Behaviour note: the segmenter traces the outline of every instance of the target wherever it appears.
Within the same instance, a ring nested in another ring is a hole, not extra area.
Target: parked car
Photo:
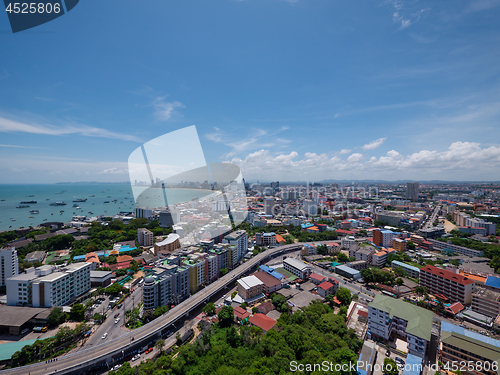
[[[119,315],[119,313],[116,313],[114,316],[114,318],[117,318]]]
[[[119,323],[120,319],[121,318],[116,318],[115,320],[115,324]]]
[[[399,357],[396,357],[395,359],[396,363],[398,363],[404,365],[405,361]]]
[[[153,348],[152,347],[148,348],[145,352],[145,354],[148,354],[153,351]]]
[[[122,365],[123,364],[118,364],[111,369],[114,371],[115,371],[119,369]]]
[[[132,361],[138,360],[140,358],[140,354],[136,354],[132,359]]]
[[[106,339],[106,338],[108,335],[107,331],[106,333],[103,334],[102,339]]]
[[[386,351],[386,356],[389,357],[390,357],[390,353],[391,354],[389,350]]]

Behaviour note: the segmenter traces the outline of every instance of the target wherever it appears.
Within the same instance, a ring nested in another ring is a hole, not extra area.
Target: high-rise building
[[[387,248],[392,247],[393,241],[393,232],[389,230],[385,230],[375,229],[377,230],[373,230],[373,242],[376,246],[380,246],[387,247]]]
[[[248,251],[248,233],[244,230],[238,230],[229,234],[224,237],[223,243],[227,243],[231,245],[235,245],[237,248],[237,261],[241,260]],[[233,259],[236,254],[232,254]],[[234,263],[232,266],[234,267]]]
[[[272,198],[264,198],[264,211],[265,215],[273,215],[274,203],[274,198],[270,197]]]
[[[148,208],[136,207],[135,210],[135,217],[138,218],[145,218],[150,219],[153,213],[153,211],[152,210]]]
[[[145,228],[139,228],[138,231],[138,242],[140,246],[144,246],[148,247],[153,245],[153,233],[147,229]]]
[[[419,183],[417,182],[412,182],[414,183],[408,182],[407,185],[406,198],[412,201],[416,201],[418,200],[419,192]]]
[[[17,252],[14,247],[10,247],[12,248],[0,249],[0,286],[6,286],[6,280],[9,278],[17,275],[19,271],[18,263],[18,259]]]

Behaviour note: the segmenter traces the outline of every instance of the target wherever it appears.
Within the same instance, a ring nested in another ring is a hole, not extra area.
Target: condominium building
[[[395,250],[399,252],[403,252],[406,251],[406,241],[402,239],[398,238],[393,238],[392,245],[392,246]]]
[[[218,257],[219,256],[213,255],[208,255],[205,259],[205,282],[208,284],[218,279],[220,272]]]
[[[288,271],[296,276],[301,279],[304,280],[308,279],[310,275],[312,272],[312,268],[308,265],[301,261],[294,258],[286,258],[283,262],[284,270]]]
[[[372,336],[377,336],[389,341],[392,335],[406,338],[408,352],[421,358],[425,357],[428,345],[431,339],[431,334],[433,317],[433,313],[430,311],[398,299],[383,295],[376,295],[373,301],[368,304],[368,328]]]
[[[468,374],[480,374],[497,375],[500,356],[500,341],[465,329],[450,323],[441,321],[441,329],[439,351],[439,360],[447,367],[451,370],[454,364],[459,366],[462,362],[466,364],[473,363],[473,371],[464,371]]]
[[[260,297],[264,297],[263,293],[265,289],[264,283],[258,278],[255,276],[248,276],[237,280],[237,290],[239,295],[248,303],[260,298]]]
[[[473,311],[487,316],[492,318],[496,318],[500,312],[500,291],[486,288],[480,286],[476,286],[476,290],[472,295],[472,303],[471,307]]]
[[[276,235],[274,232],[266,233],[261,233],[259,232],[255,234],[255,241],[256,245],[261,246],[275,246],[276,244]]]
[[[12,248],[0,249],[0,286],[6,286],[6,280],[9,278],[17,275],[19,271],[18,260],[17,252],[14,247],[10,247]]]
[[[225,236],[222,243],[227,243],[231,245],[235,245],[238,251],[237,256],[238,261],[240,261],[248,251],[248,233],[244,230],[238,230]]]
[[[139,228],[138,231],[138,242],[140,246],[143,246],[148,247],[153,245],[153,233],[149,230],[145,228]]]
[[[389,230],[385,230],[375,229],[377,230],[373,230],[373,243],[377,246],[387,247],[391,247],[392,246],[393,238],[393,232]]]
[[[357,261],[361,260],[365,261],[370,264],[372,264],[373,256],[374,253],[375,255],[376,250],[374,247],[370,246],[367,246],[360,248],[354,255]],[[351,252],[349,252],[350,257],[351,256]]]
[[[341,240],[341,249],[347,250],[351,251],[352,249],[354,252],[358,250],[360,248],[359,247],[354,237],[350,236],[351,237],[343,237]]]
[[[90,290],[91,285],[90,278],[91,263],[75,263],[56,270],[51,266],[48,265],[29,270],[28,272],[12,277],[7,280],[7,304],[13,306],[25,305],[35,307],[41,307],[64,306],[69,304],[79,296]]]
[[[476,250],[467,248],[462,246],[454,245],[451,241],[449,242],[442,242],[437,240],[431,239],[426,240],[431,243],[433,247],[434,250],[440,250],[449,249],[455,252],[456,253],[473,257],[483,257],[484,255],[484,251]]]
[[[190,271],[187,267],[179,266],[166,260],[159,263],[156,267],[152,269],[150,274],[146,276],[143,289],[143,301],[145,310],[154,309],[161,306],[179,303],[190,296]]]
[[[218,266],[217,266],[220,272],[221,269],[227,269],[229,270],[231,268],[229,264],[229,252],[230,252],[229,248],[231,247],[235,248],[235,246],[227,246],[217,245],[211,249],[206,252],[210,255],[213,255],[217,257]]]
[[[402,218],[403,220],[404,213],[400,212],[402,213],[391,211],[381,211],[376,213],[376,220],[387,223],[388,225],[393,226],[401,226]]]
[[[148,208],[136,207],[135,210],[135,217],[138,218],[145,218],[149,219],[152,217],[153,213],[152,209]]]
[[[414,183],[409,182],[407,183],[406,198],[412,201],[417,201],[419,196],[419,183],[417,182],[412,182]]]
[[[420,277],[419,282],[420,286],[426,287],[429,292],[433,294],[441,294],[448,298],[452,302],[459,302],[463,304],[470,304],[472,301],[472,294],[474,287],[474,281],[462,275],[433,266],[428,265],[420,269]]]
[[[406,272],[407,276],[413,278],[418,279],[420,275],[420,269],[417,267],[395,260],[391,261],[391,266],[393,270],[396,268],[401,268]]]
[[[181,247],[180,244],[180,240],[179,242],[180,237],[178,234],[170,233],[167,238],[160,242],[154,244],[154,252],[156,257],[160,252],[166,254],[164,253],[169,253]]]
[[[270,197],[272,198],[264,198],[264,211],[265,215],[273,215],[274,205],[274,198]]]
[[[205,258],[197,254],[183,261],[183,266],[189,269],[190,279],[190,289],[191,295],[195,293],[206,283],[205,262]]]

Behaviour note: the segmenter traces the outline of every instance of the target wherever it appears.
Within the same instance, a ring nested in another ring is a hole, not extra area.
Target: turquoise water
[[[131,186],[126,184],[34,184],[32,185],[0,185],[0,231],[10,230],[32,226],[36,226],[46,221],[54,221],[67,222],[71,220],[74,215],[92,216],[105,215],[115,215],[121,211],[134,212],[135,204]],[[185,189],[168,189],[169,205],[187,201],[205,196],[210,192],[205,190]],[[28,204],[30,208],[16,208],[23,201],[32,201],[37,201],[37,204]],[[51,202],[65,202],[66,206],[50,206]],[[87,202],[72,202],[76,199],[87,199]],[[31,214],[29,210],[39,210],[39,214]],[[71,206],[75,204],[80,205],[79,210]],[[113,202],[114,198],[118,201]]]

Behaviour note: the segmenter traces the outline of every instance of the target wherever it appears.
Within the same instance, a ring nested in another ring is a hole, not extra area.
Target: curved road
[[[159,338],[172,323],[185,316],[200,304],[208,300],[225,286],[233,282],[243,275],[270,258],[279,254],[298,250],[304,244],[293,244],[273,248],[259,254],[192,296],[162,316],[142,327],[133,331],[134,340],[131,341],[130,335],[125,335],[83,351],[59,357],[57,361],[46,364],[44,362],[2,371],[1,374],[24,375],[70,374],[81,373],[102,364],[112,356],[116,358],[133,352]]]

